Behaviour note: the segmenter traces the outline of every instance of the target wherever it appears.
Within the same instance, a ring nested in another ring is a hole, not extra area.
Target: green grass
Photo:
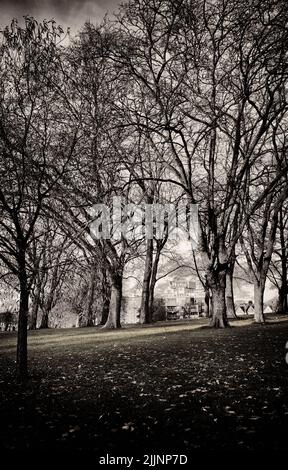
[[[212,330],[206,327],[206,320],[139,328],[126,328],[119,331],[105,331],[94,328],[39,331],[29,333],[29,359],[31,379],[23,389],[14,379],[16,334],[4,334],[0,336],[0,392],[0,439],[2,449],[67,449],[92,450],[124,455],[125,450],[131,454],[138,452],[190,452],[194,450],[238,450],[285,449],[288,426],[288,367],[285,361],[285,346],[288,339],[288,319],[284,317],[279,321],[272,317],[266,326],[257,326],[246,320],[232,322],[232,328],[224,330]]]

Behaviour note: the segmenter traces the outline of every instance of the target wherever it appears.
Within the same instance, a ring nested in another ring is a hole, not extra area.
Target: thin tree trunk
[[[231,264],[228,269],[226,276],[226,292],[225,290],[226,296],[226,304],[227,318],[237,318],[236,313],[234,300],[233,281],[234,264]]]
[[[254,310],[255,308],[254,321],[257,323],[264,323],[265,321],[264,314],[263,309],[264,311],[264,295],[265,283],[262,279],[259,283],[259,281],[255,280],[254,285]]]
[[[101,325],[105,325],[107,321],[109,313],[110,305],[111,292],[111,288],[107,278],[107,274],[106,271],[103,271],[102,276],[102,304],[103,304],[101,317],[100,324]]]
[[[95,287],[97,276],[96,267],[92,265],[92,270],[91,275],[90,282],[87,294],[86,307],[84,315],[84,317],[86,320],[86,325],[84,326],[94,326],[93,315],[93,306],[95,294]]]
[[[102,317],[101,315],[100,325],[105,325],[107,321],[109,315],[110,305],[110,299],[108,299],[108,302],[103,302]]]
[[[104,326],[107,321],[109,313],[111,292],[110,285],[110,284],[107,278],[107,273],[105,269],[104,269],[100,272],[101,280],[101,291],[102,309],[101,313],[100,320],[97,324]]]
[[[85,314],[84,309],[83,311],[81,306],[81,311],[79,308],[78,315],[78,326],[79,328],[84,327],[87,325],[86,319],[85,318]]]
[[[205,318],[208,318],[212,316],[212,310],[210,307],[210,293],[209,286],[207,280],[207,273],[205,276],[205,283],[202,284],[204,289],[204,306],[203,313]],[[200,280],[200,277],[197,270],[197,273]]]
[[[282,283],[280,288],[278,290],[277,310],[277,313],[280,314],[286,314],[288,309],[287,300],[287,287]]]
[[[282,283],[280,289],[278,289],[278,294],[277,309],[277,313],[283,314],[284,315],[287,313],[288,309],[288,305],[287,298],[288,294],[287,285],[287,280],[284,284],[282,280]]]
[[[281,248],[281,283],[280,287],[278,291],[278,299],[277,312],[283,314],[287,313],[288,307],[288,300],[287,302],[288,291],[287,274],[288,276],[287,267],[287,256],[286,241],[284,231],[285,230],[283,216],[283,207],[281,207],[279,221],[280,242]]]
[[[143,281],[142,296],[141,301],[140,314],[139,323],[144,324],[151,323],[152,319],[151,317],[149,297],[150,297],[150,283],[152,271],[153,255],[153,240],[148,238],[147,243],[144,274]]]
[[[27,379],[28,375],[28,363],[27,340],[28,312],[29,310],[29,292],[27,275],[26,271],[25,254],[23,254],[19,263],[19,270],[20,292],[20,302],[18,322],[17,354],[17,358],[16,362],[17,368],[17,376],[21,381]]]
[[[211,316],[210,307],[210,294],[209,287],[206,286],[204,290],[205,293],[204,298],[204,315],[207,319],[208,318]]]
[[[40,302],[40,298],[41,284],[39,281],[36,286],[36,289],[34,293],[32,298],[33,300],[32,302],[31,313],[29,317],[28,324],[29,322],[29,330],[36,330],[37,326],[37,321],[39,309]]]
[[[111,278],[111,292],[109,312],[107,320],[103,328],[108,329],[116,329],[121,327],[121,315],[122,293],[122,275],[112,275]]]
[[[58,277],[59,267],[57,263],[52,273],[51,282],[50,288],[48,294],[47,299],[45,299],[43,309],[41,322],[40,327],[40,329],[45,329],[49,328],[49,319],[50,313],[52,309],[55,305],[55,294],[57,286],[59,281]]]
[[[153,263],[151,276],[150,285],[149,304],[149,310],[151,317],[152,321],[153,319],[153,310],[154,302],[155,288],[157,281],[157,275],[160,257],[161,251],[161,249],[157,249],[155,256],[154,262]]]

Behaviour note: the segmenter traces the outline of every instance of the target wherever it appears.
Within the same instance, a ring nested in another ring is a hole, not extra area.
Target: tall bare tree
[[[202,254],[202,262],[206,267],[206,281],[212,296],[212,325],[223,327],[228,324],[225,299],[226,275],[233,258],[236,245],[245,223],[243,201],[248,188],[247,183],[250,169],[258,164],[267,165],[261,157],[264,142],[271,136],[273,124],[281,113],[286,112],[285,89],[287,78],[287,9],[282,1],[260,3],[255,1],[237,2],[233,0],[217,1],[164,1],[136,0],[122,7],[115,26],[117,42],[110,56],[134,80],[126,104],[126,125],[134,129],[143,126],[157,145],[166,144],[166,161],[167,175],[160,180],[169,180],[183,189],[191,202],[199,205],[199,250]],[[266,197],[259,194],[259,203]],[[287,172],[287,166],[283,165],[282,172]]]
[[[59,59],[57,44],[63,32],[54,22],[45,22],[38,24],[33,18],[25,17],[25,27],[20,27],[15,19],[2,33],[0,56],[1,67],[0,76],[0,160],[1,187],[0,192],[0,238],[1,244],[0,259],[18,279],[20,288],[20,304],[18,326],[17,359],[17,374],[23,380],[27,375],[27,326],[29,299],[32,278],[29,274],[27,252],[33,240],[44,202],[50,197],[60,177],[67,168],[77,140],[77,129],[71,137],[62,132],[66,124],[65,120],[59,111],[60,101],[52,85],[58,69]]]

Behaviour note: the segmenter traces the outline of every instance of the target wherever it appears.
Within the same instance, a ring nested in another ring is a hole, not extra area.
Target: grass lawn
[[[246,320],[233,322],[231,328],[224,330],[211,330],[205,326],[206,320],[141,328],[127,328],[120,331],[104,332],[95,328],[39,331],[29,333],[29,342],[31,379],[23,389],[14,380],[16,336],[12,333],[0,335],[0,444],[2,449],[95,450],[98,454],[131,455],[139,453],[189,453],[194,450],[268,450],[286,450],[288,445],[288,366],[285,361],[285,346],[288,340],[288,317],[277,319],[272,317],[266,326],[257,326]]]

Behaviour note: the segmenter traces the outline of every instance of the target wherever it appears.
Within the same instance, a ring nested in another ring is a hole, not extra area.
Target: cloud
[[[42,1],[32,0],[0,0],[0,23],[2,27],[10,23],[13,17],[21,18],[25,15],[30,15],[35,17],[40,20],[54,18],[57,23],[65,27],[70,26],[74,34],[82,26],[85,21],[97,22],[102,19],[106,12],[111,13],[116,10],[120,0],[46,0]]]

